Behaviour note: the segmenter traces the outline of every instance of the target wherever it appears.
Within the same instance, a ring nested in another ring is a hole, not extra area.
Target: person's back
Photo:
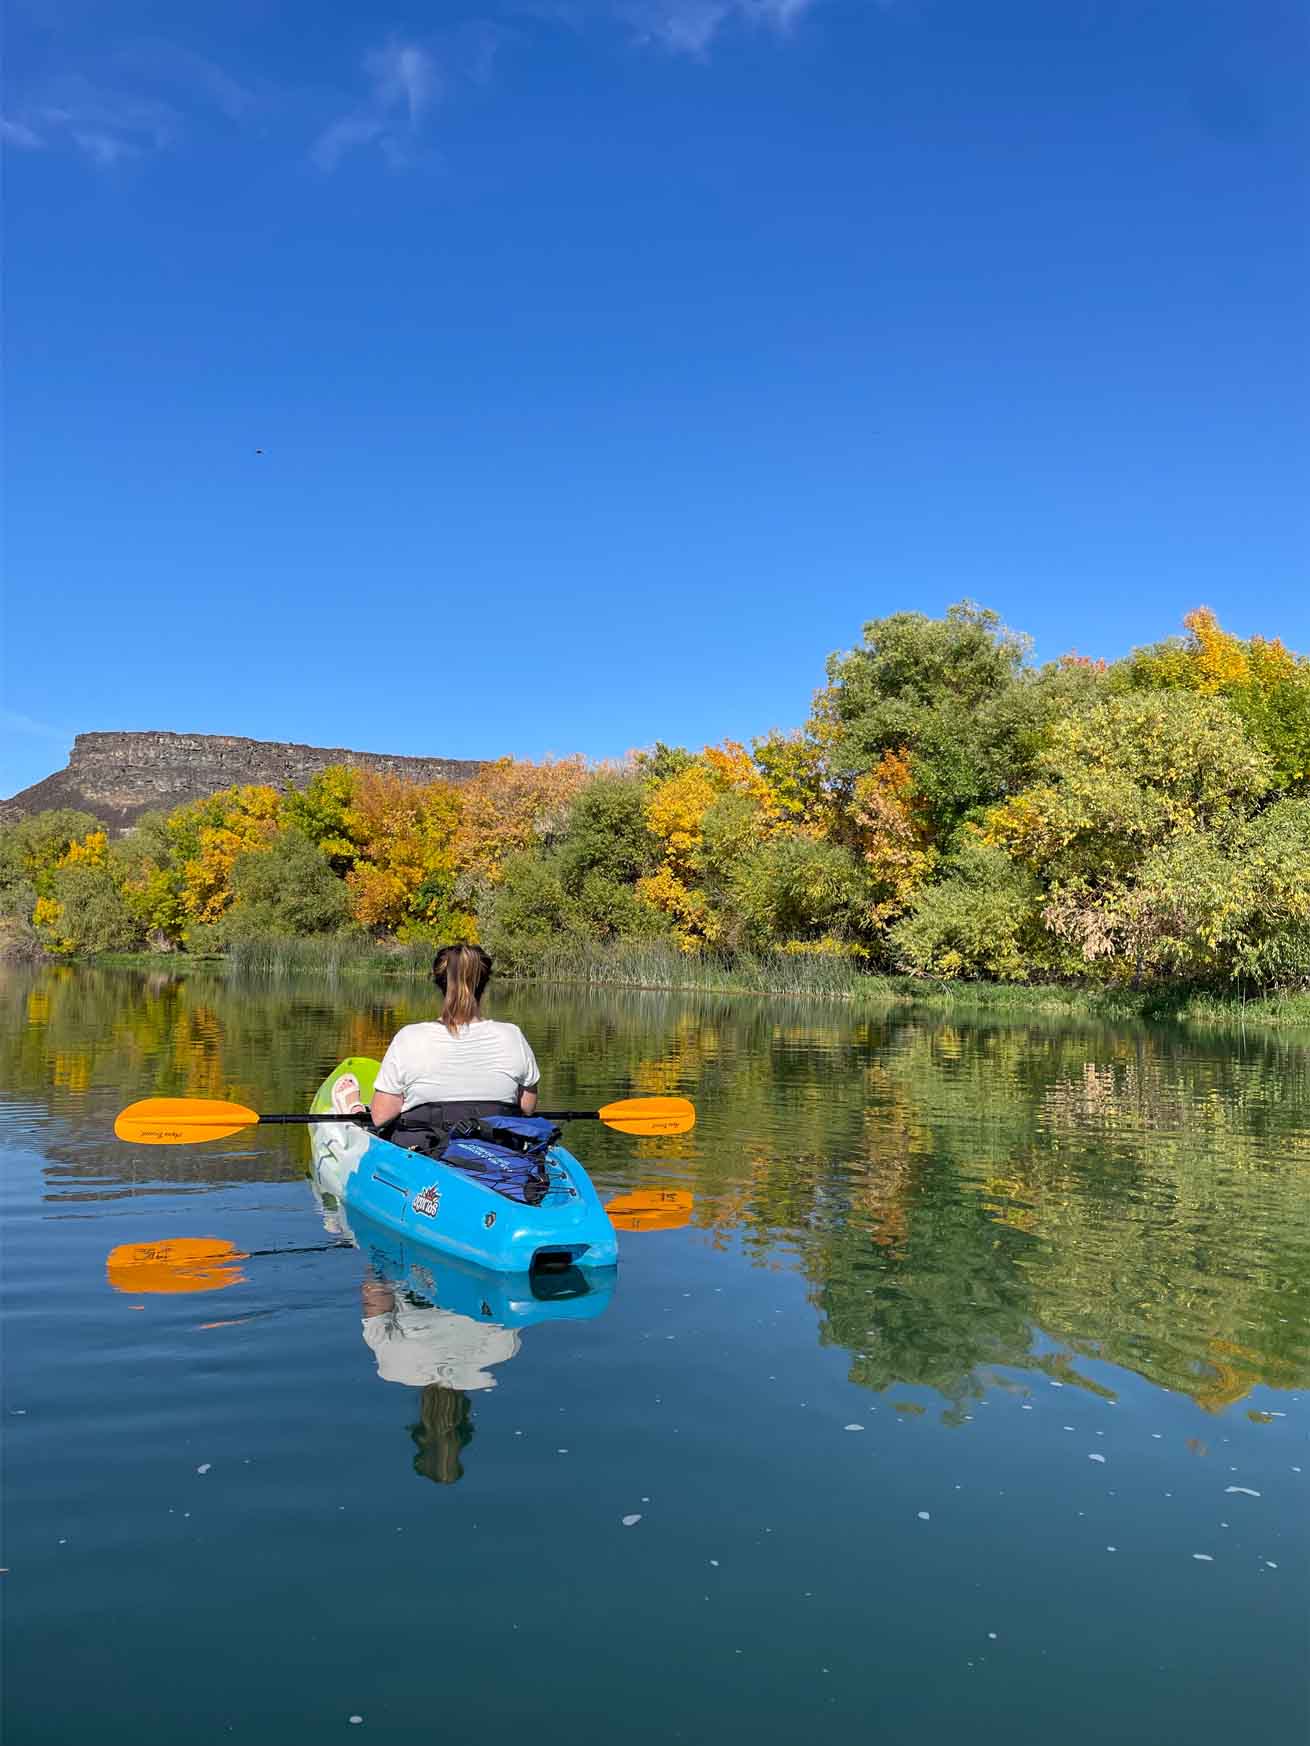
[[[402,1118],[400,1128],[450,1124],[465,1117],[510,1113],[531,1114],[536,1106],[539,1071],[531,1049],[517,1025],[482,1018],[479,1005],[492,971],[492,959],[479,946],[457,945],[442,947],[434,959],[433,978],[444,999],[440,1020],[405,1025],[391,1041],[376,1077],[370,1113],[375,1126],[382,1129]]]
[[[518,1110],[521,1091],[537,1083],[538,1069],[531,1050],[518,1025],[479,1017],[452,1031],[440,1020],[405,1025],[393,1038],[377,1075],[374,1090],[401,1096],[403,1110],[419,1104],[490,1100]]]

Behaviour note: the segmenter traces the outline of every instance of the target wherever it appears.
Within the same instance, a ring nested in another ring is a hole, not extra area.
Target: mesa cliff
[[[413,782],[466,781],[482,767],[482,761],[414,757],[248,739],[236,736],[155,732],[93,732],[76,735],[67,766],[0,803],[0,824],[40,811],[67,807],[89,812],[120,831],[148,811],[166,811],[236,784],[264,784],[283,790],[302,786],[328,766],[341,765],[398,776]]]

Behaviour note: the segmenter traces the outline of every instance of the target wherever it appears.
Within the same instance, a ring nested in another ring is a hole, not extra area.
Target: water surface
[[[1290,1743],[1310,1731],[1306,1628],[1310,1610],[1310,1089],[1305,1042],[1152,1030],[881,1018],[832,1006],[501,990],[495,1012],[523,1024],[543,1065],[548,1102],[578,1107],[630,1093],[684,1093],[701,1111],[691,1137],[639,1142],[595,1128],[569,1132],[606,1196],[646,1186],[692,1193],[685,1227],[625,1234],[613,1290],[540,1302],[368,1239],[352,1249],[309,1190],[304,1133],[272,1128],[189,1149],[125,1148],[109,1132],[118,1107],[148,1093],[232,1096],[264,1110],[299,1108],[338,1058],[381,1051],[396,1025],[428,1013],[424,990],[403,985],[234,985],[212,978],[59,969],[6,977],[0,1041],[5,1259],[6,1742],[158,1746],[226,1739],[309,1746],[336,1739],[570,1742],[867,1739],[882,1742],[1228,1742],[1239,1728]],[[223,1289],[163,1294],[105,1276],[111,1248],[183,1235],[223,1238],[252,1253]]]

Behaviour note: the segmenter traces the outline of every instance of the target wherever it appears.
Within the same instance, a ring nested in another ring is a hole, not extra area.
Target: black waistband
[[[404,1134],[422,1135],[440,1129],[448,1131],[461,1120],[499,1115],[518,1115],[520,1111],[517,1103],[494,1100],[463,1100],[419,1104],[403,1110],[390,1127],[382,1130],[384,1136],[397,1143],[405,1143],[398,1137]]]

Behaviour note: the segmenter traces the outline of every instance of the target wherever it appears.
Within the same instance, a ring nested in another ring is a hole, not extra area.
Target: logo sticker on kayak
[[[412,1207],[415,1212],[429,1218],[435,1218],[438,1212],[441,1198],[440,1191],[436,1183],[424,1188],[413,1198]]]

